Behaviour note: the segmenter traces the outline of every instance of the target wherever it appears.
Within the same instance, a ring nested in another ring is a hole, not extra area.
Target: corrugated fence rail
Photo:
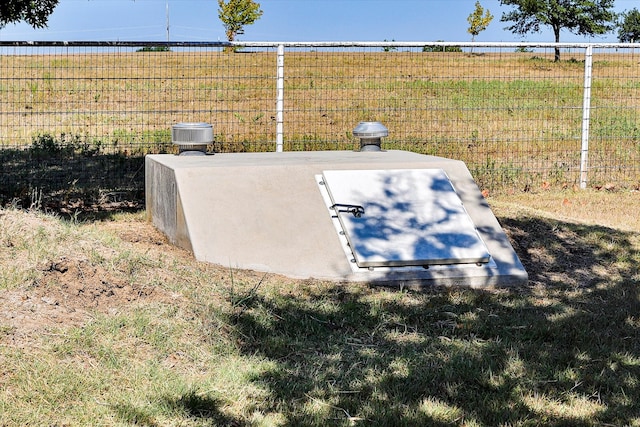
[[[4,203],[15,197],[57,195],[60,199],[98,191],[102,198],[143,189],[143,156],[148,153],[173,152],[170,127],[177,122],[205,122],[213,124],[216,137],[212,152],[316,150],[354,150],[360,145],[350,132],[361,121],[381,121],[391,132],[382,148],[407,150],[464,160],[480,186],[492,191],[528,191],[542,186],[579,187],[610,185],[620,188],[636,188],[640,183],[640,44],[543,44],[422,42],[418,43],[332,43],[72,42],[0,42],[0,122],[1,198]],[[554,47],[561,47],[561,61],[553,62]]]

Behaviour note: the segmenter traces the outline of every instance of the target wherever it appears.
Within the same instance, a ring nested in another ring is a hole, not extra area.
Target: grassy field
[[[576,191],[568,190],[487,198],[531,277],[528,286],[515,289],[474,290],[429,288],[421,292],[293,279],[195,262],[190,254],[171,246],[144,218],[144,214],[117,214],[102,221],[78,222],[73,215],[65,218],[9,208],[0,213],[0,425],[129,426],[354,426],[450,425],[473,426],[536,426],[541,425],[640,426],[640,293],[640,224],[633,214],[640,209],[640,192]]]
[[[362,52],[287,52],[285,58],[284,150],[353,149],[359,145],[350,132],[360,120],[380,120],[391,130],[385,147],[455,158],[466,161],[481,186],[495,191],[499,188],[522,190],[546,182],[558,187],[576,184],[580,162],[584,69],[580,52],[563,54],[564,60],[555,64],[547,54],[499,52],[472,55],[465,53],[385,52],[369,50]],[[213,151],[273,151],[275,147],[275,53],[269,52],[226,54],[216,51],[144,53],[138,52],[68,54],[4,55],[0,58],[0,145],[5,148],[26,148],[51,138],[63,145],[72,142],[80,153],[135,156],[170,150],[170,125],[182,121],[202,121],[214,124],[216,139]],[[597,186],[612,182],[628,188],[638,187],[639,137],[635,114],[640,104],[640,85],[636,71],[637,54],[627,52],[616,54],[597,54],[594,59],[590,140],[590,182]]]

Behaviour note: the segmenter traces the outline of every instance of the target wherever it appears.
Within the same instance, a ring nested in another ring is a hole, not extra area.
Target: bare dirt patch
[[[30,283],[25,283],[17,289],[0,291],[0,341],[5,336],[14,341],[28,335],[58,328],[77,326],[89,320],[97,312],[105,313],[125,306],[142,302],[149,303],[177,302],[180,296],[157,286],[151,286],[143,282],[130,282],[126,276],[110,270],[84,256],[81,252],[69,248],[68,255],[61,256],[38,267],[37,279]],[[165,238],[150,224],[143,221],[112,221],[97,224],[101,231],[112,233],[122,239],[123,249],[149,254],[151,250],[186,257],[187,253],[167,243]],[[14,220],[26,222],[29,228],[36,228],[43,219],[39,222],[37,216],[25,212],[16,216]],[[105,248],[99,247],[93,249],[106,252]],[[18,231],[24,227],[15,227]]]
[[[62,306],[73,310],[96,309],[103,311],[114,305],[119,305],[139,299],[153,297],[157,291],[152,287],[144,287],[137,285],[131,285],[115,277],[100,266],[92,265],[90,261],[82,259],[70,259],[63,257],[50,265],[44,273],[43,277],[34,290],[37,295],[50,304]]]

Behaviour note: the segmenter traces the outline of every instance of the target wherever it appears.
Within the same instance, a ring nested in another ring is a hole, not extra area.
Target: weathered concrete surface
[[[192,251],[197,259],[230,267],[277,273],[296,278],[314,278],[338,281],[356,281],[407,286],[431,284],[483,287],[526,284],[527,274],[495,217],[489,208],[463,162],[402,151],[365,152],[333,151],[327,152],[243,153],[200,156],[150,155],[146,157],[146,206],[149,219],[175,244]],[[475,224],[491,255],[491,263],[480,265],[433,266],[428,269],[417,267],[358,268],[351,263],[345,253],[317,184],[315,176],[327,170],[372,169],[413,169],[438,167],[446,172]]]

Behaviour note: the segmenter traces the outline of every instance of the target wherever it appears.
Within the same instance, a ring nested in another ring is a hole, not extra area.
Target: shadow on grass
[[[221,402],[209,398],[198,396],[196,393],[190,392],[178,398],[167,398],[165,404],[171,412],[178,412],[182,414],[188,419],[194,419],[207,422],[207,425],[234,426],[241,425],[236,421],[222,414],[219,409]],[[132,405],[122,404],[114,407],[114,410],[119,419],[129,424],[141,426],[154,427],[164,425],[156,420],[154,416],[143,408],[139,408]]]
[[[637,235],[606,228],[535,218],[506,218],[500,218],[530,276],[529,287],[488,292],[462,289],[432,289],[418,293],[369,288],[360,285],[306,284],[286,291],[263,293],[252,288],[235,306],[231,316],[232,332],[245,355],[260,355],[272,361],[274,367],[252,379],[269,390],[272,398],[262,404],[262,410],[281,412],[289,425],[354,425],[399,426],[464,424],[479,425],[622,425],[640,422],[640,402],[634,397],[640,395],[640,302],[638,273],[640,260]]]
[[[52,147],[24,149],[0,149],[0,181],[4,184],[0,188],[0,205],[12,204],[24,208],[37,208],[66,215],[94,218],[106,217],[117,211],[136,211],[144,208],[144,156],[130,156],[125,153],[113,154],[104,154],[94,151],[79,151],[53,145]]]
[[[124,404],[120,404],[113,408],[115,413],[119,419],[129,424],[133,425],[149,427],[158,427],[159,425],[151,414],[147,413],[144,409],[138,408],[132,405]]]
[[[207,397],[200,396],[193,392],[190,392],[176,399],[168,399],[167,404],[174,410],[184,411],[189,419],[194,419],[205,420],[213,425],[230,426],[235,426],[240,425],[237,421],[223,415],[219,408],[223,403]]]

